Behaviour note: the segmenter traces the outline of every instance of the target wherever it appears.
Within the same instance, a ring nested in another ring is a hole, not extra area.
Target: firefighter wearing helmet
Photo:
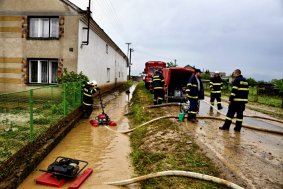
[[[96,93],[99,88],[97,86],[97,82],[94,80],[91,81],[86,83],[83,88],[83,109],[84,115],[83,113],[83,118],[89,118],[93,110],[93,94]]]
[[[157,69],[152,77],[152,82],[151,84],[153,89],[154,97],[154,105],[161,104],[162,104],[162,102],[164,98],[164,85],[165,83],[164,78],[162,72],[161,68],[160,70],[159,68],[158,71]]]
[[[214,102],[216,98],[218,110],[221,110],[223,108],[221,104],[221,93],[223,84],[222,80],[220,76],[220,72],[219,71],[215,71],[214,75],[210,80],[209,87],[210,85],[210,92],[211,92],[210,96],[210,100],[211,108],[210,108],[212,111],[212,106],[214,106]]]

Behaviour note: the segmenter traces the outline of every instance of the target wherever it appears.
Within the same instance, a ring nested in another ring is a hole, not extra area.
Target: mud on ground
[[[171,154],[176,157],[180,157],[183,152],[190,151],[195,142],[201,149],[202,153],[213,161],[215,168],[219,171],[213,172],[212,170],[211,174],[235,183],[245,188],[271,188],[278,189],[283,188],[283,167],[282,146],[283,137],[279,135],[255,131],[243,128],[241,133],[235,133],[232,126],[231,132],[221,131],[217,128],[224,122],[212,120],[200,120],[196,124],[185,122],[181,123],[175,119],[161,121],[158,126],[154,125],[148,127],[140,149],[147,152],[157,153],[159,152]],[[147,110],[147,112],[155,117],[166,115],[177,115],[179,111],[178,107],[161,107],[163,108]],[[172,170],[173,166],[166,161],[167,165],[162,165],[162,170]],[[195,171],[190,167],[180,166],[181,170]],[[160,115],[154,113],[161,111],[165,114]],[[247,109],[247,113],[257,113]],[[196,172],[204,171],[196,169]],[[259,114],[264,117],[267,115]],[[162,161],[158,163],[162,164]]]

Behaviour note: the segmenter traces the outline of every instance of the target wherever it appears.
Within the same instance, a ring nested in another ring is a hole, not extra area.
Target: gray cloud
[[[242,69],[245,74],[258,80],[264,80],[268,81],[274,78],[283,78],[283,7],[283,0],[277,0],[174,0],[137,0],[133,1],[129,0],[109,0],[101,1],[94,1],[93,17],[96,21],[115,42],[126,52],[126,47],[125,42],[132,42],[131,47],[135,49],[132,55],[132,63],[133,61],[132,73],[137,74],[141,73],[145,62],[149,60],[163,60],[167,62],[177,59],[178,66],[194,65],[202,69],[217,70],[223,71],[229,74],[236,68]],[[116,13],[108,11],[110,3]],[[102,3],[108,1],[108,6]]]

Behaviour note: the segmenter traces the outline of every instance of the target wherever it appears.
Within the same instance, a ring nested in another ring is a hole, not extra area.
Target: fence
[[[275,107],[283,108],[283,102],[282,93],[280,97],[280,93],[275,93],[269,89],[264,89],[259,86],[255,86],[253,87],[249,87],[249,102],[258,102],[258,103],[267,105]],[[222,91],[222,95],[225,96],[229,96],[231,92],[232,87],[230,83],[224,83]],[[209,82],[205,81],[204,84],[205,91],[208,92],[210,91],[209,84]]]
[[[67,83],[64,84],[53,86],[38,88],[26,91],[3,94],[0,95],[0,160],[16,151],[28,142],[32,142],[35,138],[48,129],[52,124],[56,123],[70,112],[81,106],[81,83]]]

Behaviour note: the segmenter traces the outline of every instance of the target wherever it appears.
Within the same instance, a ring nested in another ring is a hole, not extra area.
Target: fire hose
[[[136,127],[135,128],[124,131],[119,131],[119,133],[126,134],[132,132],[137,129],[148,124],[161,119],[168,118],[174,118],[178,119],[178,116],[170,115],[166,116],[163,116],[155,118]],[[278,131],[269,129],[261,128],[258,127],[245,124],[241,124],[243,125],[241,126],[250,129],[252,129],[260,131],[268,132],[278,134],[283,135],[283,133],[282,131]],[[216,117],[208,116],[197,116],[197,118],[202,119],[211,119],[225,121],[225,118]],[[233,122],[232,122],[233,124],[235,123]]]
[[[174,170],[170,170],[168,171],[164,171],[141,176],[125,180],[118,181],[112,182],[107,182],[106,184],[110,185],[121,186],[132,184],[138,182],[139,182],[152,178],[164,176],[182,176],[186,177],[199,179],[201,180],[210,181],[216,183],[221,184],[234,189],[243,189],[243,188],[229,181],[219,178],[212,176],[207,175],[194,172],[184,171]]]
[[[272,118],[263,117],[259,116],[251,115],[244,115],[244,117],[258,118],[261,119],[268,120],[280,123],[283,123],[283,121],[281,120],[276,119]],[[165,104],[154,105],[148,106],[143,107],[145,108],[157,108],[167,106],[180,106],[180,103],[167,103]],[[208,102],[206,100],[202,100],[206,103],[211,107],[217,111],[219,113],[223,115],[225,115],[225,114],[217,109]]]

